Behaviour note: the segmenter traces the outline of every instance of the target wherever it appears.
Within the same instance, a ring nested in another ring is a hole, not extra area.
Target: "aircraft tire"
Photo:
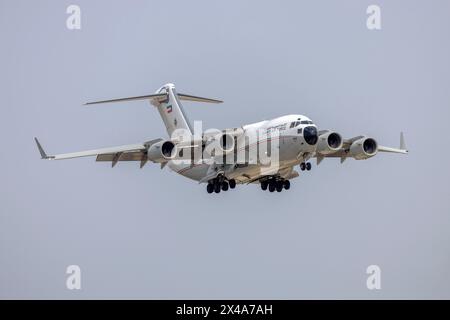
[[[266,189],[267,191],[268,186],[268,182],[267,181],[263,181],[262,183],[261,181],[261,189],[265,191]]]
[[[269,188],[268,186],[270,192],[274,192],[276,187],[274,182],[270,182],[269,184]]]
[[[281,181],[277,181],[276,186],[276,188],[277,192],[281,192],[283,189],[283,182]]]
[[[224,191],[228,191],[229,188],[229,184],[227,182],[223,182],[221,186],[223,192]]]

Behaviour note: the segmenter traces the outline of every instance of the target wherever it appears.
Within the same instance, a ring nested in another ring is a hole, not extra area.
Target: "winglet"
[[[403,150],[408,151],[406,147],[404,136],[403,132],[401,132],[400,135],[400,149]]]
[[[54,157],[52,156],[48,156],[45,152],[37,138],[36,137],[34,138],[36,143],[42,159],[54,159]]]

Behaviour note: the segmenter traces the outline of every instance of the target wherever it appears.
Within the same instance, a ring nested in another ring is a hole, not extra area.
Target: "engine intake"
[[[343,144],[343,141],[341,135],[335,132],[330,131],[319,136],[319,138],[318,143],[316,148],[316,152],[322,155],[325,155],[333,153],[341,149]]]
[[[360,160],[367,159],[377,154],[378,150],[378,145],[375,139],[371,138],[362,138],[352,143],[350,147],[349,154],[351,156],[355,159]]]
[[[157,143],[150,146],[147,152],[147,156],[150,161],[158,163],[165,162],[172,159],[176,156],[177,152],[177,148],[175,144],[173,142],[169,141],[162,141]]]

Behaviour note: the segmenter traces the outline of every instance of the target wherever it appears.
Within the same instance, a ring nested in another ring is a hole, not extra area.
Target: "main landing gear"
[[[267,190],[267,189],[271,192],[278,191],[276,192],[281,192],[283,189],[288,190],[290,189],[290,181],[282,178],[276,177],[272,177],[268,179],[261,182],[261,189],[263,190]]]
[[[210,194],[214,192],[216,193],[220,193],[222,191],[228,191],[230,187],[230,189],[234,189],[236,186],[236,181],[233,179],[227,180],[224,176],[220,176],[216,178],[209,181],[206,188],[207,188],[207,192]]]
[[[300,165],[300,168],[303,172],[306,168],[307,171],[310,171],[312,167],[310,162],[304,163],[306,162],[302,162]]]

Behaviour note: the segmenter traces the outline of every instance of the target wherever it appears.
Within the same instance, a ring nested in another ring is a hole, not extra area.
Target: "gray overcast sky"
[[[0,1],[0,119],[1,152],[0,181],[0,298],[450,298],[450,229],[448,124],[450,113],[450,2],[446,1],[132,1]],[[38,136],[48,152],[57,153],[139,142],[167,135],[158,113],[144,101],[86,108],[80,105],[90,100],[152,93],[165,82],[174,82],[180,92],[223,99],[224,105],[184,103],[190,120],[203,120],[206,128],[227,128],[291,113],[307,114],[322,129],[335,129],[347,138],[364,133],[375,137],[381,145],[398,146],[399,132],[403,129],[410,152],[408,156],[383,154],[367,161],[327,160],[292,182],[291,191],[274,194],[261,191],[258,185],[242,186],[231,192],[208,196],[203,186],[151,164],[140,170],[138,163],[119,163],[114,169],[91,158],[54,162],[40,160],[32,137]],[[65,286],[67,265],[78,264],[82,270],[82,291],[68,291]],[[66,6],[75,3],[82,9],[82,29],[74,32],[66,29]],[[366,27],[366,9],[369,4],[381,5],[382,31],[369,31]],[[370,292],[366,287],[366,268],[373,263],[382,269],[382,290]]]

